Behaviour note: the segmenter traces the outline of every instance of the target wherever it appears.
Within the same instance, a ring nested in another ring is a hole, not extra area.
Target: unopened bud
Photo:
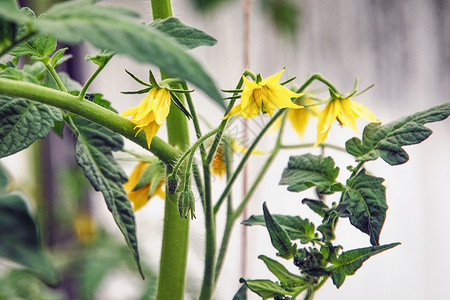
[[[170,194],[175,194],[176,191],[178,186],[179,180],[179,178],[174,174],[170,174],[167,178],[167,182],[168,190]]]
[[[195,218],[195,200],[192,191],[188,190],[189,191],[182,191],[179,195],[178,200],[178,204],[179,212],[181,217],[188,218],[189,214],[191,219]]]

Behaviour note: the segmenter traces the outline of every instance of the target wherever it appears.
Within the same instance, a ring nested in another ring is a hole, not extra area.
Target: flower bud
[[[183,191],[179,194],[178,201],[178,205],[180,216],[186,218],[190,215],[191,219],[195,218],[195,200],[192,191],[188,190],[189,191]]]
[[[167,178],[167,182],[168,190],[170,194],[175,194],[176,191],[178,186],[179,180],[179,178],[174,174],[170,174]]]

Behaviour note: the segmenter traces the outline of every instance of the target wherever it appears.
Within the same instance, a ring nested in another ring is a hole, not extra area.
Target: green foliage
[[[358,138],[353,138],[347,141],[346,146],[347,152],[355,156],[357,161],[362,162],[376,160],[379,156],[390,165],[397,165],[402,164],[408,161],[409,157],[405,150],[401,147],[408,145],[418,144],[430,136],[432,132],[429,128],[425,127],[424,124],[444,120],[450,115],[450,103],[445,103],[422,112],[417,113],[394,122],[383,125],[379,123],[372,123],[366,126],[363,133],[362,141]]]
[[[54,285],[59,281],[58,276],[49,261],[43,249],[36,224],[28,209],[25,199],[19,194],[9,193],[4,190],[8,181],[7,176],[4,170],[0,169],[0,256],[16,263],[26,268],[36,276],[49,285]]]
[[[247,300],[247,290],[248,290],[246,285],[244,283],[239,289],[237,293],[235,295],[232,300]]]
[[[4,157],[20,151],[28,147],[37,139],[44,138],[54,125],[55,121],[62,121],[62,114],[58,109],[34,102],[22,99],[16,99],[5,96],[0,96],[0,157]]]
[[[56,39],[49,35],[39,35],[36,37],[28,40],[20,44],[13,49],[10,54],[14,56],[19,57],[26,55],[29,55],[32,59],[41,61],[48,60],[48,56],[56,49]]]
[[[301,17],[301,11],[297,1],[293,0],[262,0],[262,6],[264,10],[269,16],[276,28],[282,33],[288,34],[293,37],[297,31],[299,27],[299,21]]]
[[[343,202],[351,214],[350,219],[351,224],[370,236],[370,241],[372,245],[379,245],[379,236],[384,223],[388,207],[386,203],[385,188],[382,184],[385,179],[372,176],[366,174],[364,168],[355,176],[347,181],[348,189],[343,196]]]
[[[293,293],[279,286],[278,283],[268,280],[246,280],[242,278],[241,277],[240,282],[245,284],[249,289],[256,293],[264,299],[267,299],[276,297],[282,295],[292,295]]]
[[[342,285],[347,275],[353,275],[362,265],[367,259],[376,254],[380,253],[384,251],[393,248],[401,243],[393,243],[384,245],[361,248],[343,252],[336,260],[332,262],[334,264],[329,268],[331,271],[331,277],[335,286],[338,288]]]
[[[102,192],[108,208],[111,212],[117,225],[124,236],[128,246],[132,252],[140,272],[143,277],[142,270],[140,264],[137,240],[136,235],[136,227],[134,215],[130,202],[123,187],[123,183],[127,182],[127,177],[121,168],[113,158],[112,152],[123,149],[123,140],[121,136],[112,132],[81,117],[76,116],[72,118],[70,126],[77,136],[76,150],[76,159],[78,163],[84,171],[85,175],[89,180],[96,191]]]
[[[300,275],[293,274],[286,269],[283,265],[272,259],[263,255],[257,257],[262,260],[266,265],[269,270],[277,277],[280,282],[281,286],[287,289],[292,289],[301,286],[305,285],[305,281],[303,277],[299,276]]]
[[[295,240],[300,239],[301,243],[305,244],[311,241],[315,236],[315,229],[314,224],[307,219],[303,219],[298,216],[289,216],[285,215],[273,214],[272,216],[274,220],[276,220],[284,230],[288,233],[290,240]],[[265,217],[262,215],[257,216],[253,215],[248,218],[248,219],[243,221],[241,224],[249,226],[256,225],[266,226]]]
[[[3,193],[7,188],[9,184],[9,180],[8,176],[6,172],[0,164],[0,193]]]
[[[166,19],[159,19],[152,22],[149,26],[159,31],[176,40],[176,42],[188,49],[192,49],[201,46],[212,46],[216,44],[217,40],[204,32],[195,28],[183,24],[178,18],[170,17]]]
[[[336,183],[336,179],[339,173],[339,168],[335,167],[333,159],[330,157],[326,157],[309,154],[298,156],[294,156],[290,157],[287,168],[283,172],[280,185],[288,185],[288,190],[298,192],[302,191],[314,186],[317,186],[323,189],[322,193],[331,193],[336,190],[340,190],[341,188],[340,184]]]
[[[153,195],[162,179],[164,178],[165,174],[165,168],[162,162],[158,161],[154,161],[156,162],[150,164],[145,170],[133,189],[135,191],[145,186],[146,185],[150,184],[150,190],[149,195]]]
[[[286,259],[291,258],[295,252],[296,248],[296,244],[292,243],[289,236],[287,232],[270,213],[267,207],[265,202],[263,205],[264,218],[267,230],[268,230],[272,244],[278,251],[278,255]]]
[[[139,23],[136,13],[127,9],[113,6],[103,6],[95,5],[94,1],[88,0],[62,2],[55,5],[44,14],[36,20],[23,16],[17,17],[20,13],[10,7],[0,8],[0,16],[19,24],[28,23],[30,28],[34,31],[57,38],[61,42],[76,43],[86,40],[99,49],[107,49],[111,51],[128,55],[139,61],[152,63],[164,70],[168,74],[179,77],[191,82],[206,92],[209,96],[217,101],[221,101],[221,96],[213,81],[197,61],[185,52],[181,46],[173,40],[154,28]]]

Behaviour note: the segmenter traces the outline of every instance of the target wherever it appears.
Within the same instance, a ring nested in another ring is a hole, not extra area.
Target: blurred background
[[[301,84],[313,74],[320,73],[344,92],[350,91],[357,76],[360,89],[375,84],[372,89],[355,99],[369,108],[386,123],[450,100],[450,0],[419,1],[355,0],[320,1],[306,0],[250,0],[249,20],[244,16],[245,1],[202,0],[182,1],[173,0],[174,15],[187,24],[205,31],[218,40],[218,45],[196,49],[191,52],[214,78],[219,88],[233,89],[246,66],[266,78],[286,66],[282,81],[296,75],[295,83]],[[162,232],[163,200],[155,198],[136,214],[138,237],[147,275],[147,281],[141,280],[101,195],[92,191],[73,159],[73,144],[69,131],[63,140],[53,134],[28,150],[0,160],[15,180],[14,185],[29,195],[31,208],[37,215],[43,234],[44,241],[59,269],[64,271],[63,286],[49,289],[17,270],[11,271],[10,266],[0,263],[0,299],[152,299],[154,274],[158,269]],[[388,212],[379,243],[402,242],[400,246],[369,259],[355,276],[349,276],[338,291],[330,281],[316,294],[316,299],[439,299],[447,299],[448,269],[447,251],[450,247],[449,229],[450,193],[448,187],[450,175],[450,122],[446,121],[428,125],[435,133],[421,145],[406,147],[411,159],[407,164],[391,168],[381,160],[367,163],[366,168],[375,175],[386,179]],[[260,253],[276,259],[267,231],[263,228],[236,225],[214,299],[231,299],[240,286],[239,278],[276,280],[257,257]],[[320,222],[300,201],[309,194],[288,193],[278,182],[290,156],[308,152],[319,153],[318,149],[282,151],[248,206],[246,216],[262,214],[261,204],[266,201],[271,213],[295,214]],[[121,91],[137,90],[139,86],[124,72],[125,68],[141,78],[148,78],[148,67],[121,56],[115,56],[89,90],[102,93],[120,113],[141,101],[141,95],[122,95]],[[191,222],[191,249],[189,254],[187,299],[194,299],[200,287],[203,268],[203,216],[198,202],[197,219]],[[83,83],[95,69],[95,65],[84,62],[84,56],[98,52],[85,43],[71,48],[73,57],[64,68],[72,77]],[[347,249],[369,246],[369,238],[343,219],[338,224],[337,241]],[[245,147],[268,119],[261,116],[245,124],[239,119],[230,125],[229,132]],[[223,110],[197,90],[193,97],[206,124],[218,124]],[[149,1],[111,1],[103,3],[126,5],[140,12],[144,22],[152,22]],[[340,127],[335,123],[326,141],[341,145],[355,134],[349,129]],[[347,175],[346,166],[352,164],[351,157],[328,149],[325,154],[334,156],[343,176]],[[250,161],[247,171],[249,182],[256,176],[265,157],[261,155]],[[44,11],[51,1],[22,1],[22,5],[33,6],[38,13]],[[276,136],[268,134],[258,148],[270,151]],[[299,144],[299,138],[293,129],[288,129],[283,140]],[[313,121],[303,142],[314,142],[316,133]],[[224,180],[218,177],[214,180],[218,196],[224,186]],[[218,214],[218,235],[222,234],[225,218]],[[242,198],[242,184],[238,183],[235,189],[235,198]],[[135,163],[123,161],[123,166],[129,175]],[[139,147],[127,141],[126,148],[139,151]],[[246,20],[249,21],[249,36],[245,37]],[[245,38],[248,43],[248,59],[245,54]],[[164,128],[157,135],[166,137]],[[359,125],[361,132],[366,123],[362,121]],[[260,298],[249,293],[249,299]],[[246,137],[243,128],[248,127]]]

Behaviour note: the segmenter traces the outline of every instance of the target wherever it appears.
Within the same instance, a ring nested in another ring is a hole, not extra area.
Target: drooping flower
[[[168,115],[170,110],[171,98],[170,91],[165,88],[153,87],[148,93],[146,97],[140,102],[138,106],[128,109],[120,115],[126,117],[131,116],[130,120],[136,124],[135,131],[137,128],[136,136],[140,131],[144,130],[148,146],[149,148],[153,138],[163,124],[165,119]]]
[[[150,176],[151,180],[143,186],[135,190],[135,188],[139,180],[146,170],[150,165],[150,163],[140,161],[131,174],[128,181],[124,184],[124,188],[130,200],[133,204],[133,210],[136,211],[143,207],[149,200],[151,198],[156,195],[164,199],[165,193],[162,187],[164,185],[164,181],[161,176]]]
[[[287,116],[291,123],[293,127],[301,139],[302,139],[308,124],[311,117],[317,117],[319,113],[318,107],[313,105],[317,102],[310,99],[306,93],[299,99],[298,103],[300,103],[297,108],[292,108],[287,111]]]
[[[244,87],[241,97],[241,102],[233,107],[227,115],[222,119],[226,119],[233,115],[239,116],[241,115],[247,119],[256,117],[261,113],[273,116],[275,108],[297,108],[298,106],[291,101],[291,98],[299,98],[302,94],[295,93],[279,84],[279,80],[284,70],[284,69],[278,73],[258,82],[251,81],[243,77]]]
[[[332,97],[332,99],[320,113],[317,125],[317,137],[315,146],[322,144],[325,140],[332,124],[336,119],[342,127],[344,125],[351,128],[354,131],[358,133],[356,126],[357,119],[362,118],[371,122],[379,121],[372,112],[368,108],[363,105],[351,100],[348,98]]]

